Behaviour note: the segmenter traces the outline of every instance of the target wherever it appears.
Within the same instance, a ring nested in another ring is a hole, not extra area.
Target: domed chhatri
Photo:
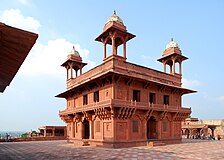
[[[177,44],[173,39],[172,37],[171,40],[166,46],[166,49],[171,48],[176,48],[174,47],[179,48],[178,42]]]
[[[112,16],[110,16],[105,24],[105,26],[110,22],[116,22],[122,25],[124,25],[123,21],[120,17],[116,15],[116,11],[114,9],[114,12]]]
[[[74,56],[80,57],[79,52],[75,50],[75,46],[73,46],[73,47],[69,54],[72,55],[76,55]]]

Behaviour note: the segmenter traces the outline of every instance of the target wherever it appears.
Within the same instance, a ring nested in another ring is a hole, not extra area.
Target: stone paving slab
[[[153,147],[149,147],[141,146],[143,147],[123,148],[117,149],[94,147],[89,146],[81,147],[77,147],[65,141],[49,141],[27,142],[1,143],[0,144],[0,160],[63,160],[87,160],[91,159],[102,160],[153,160],[159,159],[174,160],[203,160],[212,160],[210,159],[220,160],[224,159],[224,141],[218,141],[196,140],[184,140],[182,144],[177,144],[162,146]]]

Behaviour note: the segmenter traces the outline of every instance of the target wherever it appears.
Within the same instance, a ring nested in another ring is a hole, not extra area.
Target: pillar
[[[171,128],[170,126],[171,138],[174,138],[174,125],[177,125],[173,123],[175,122],[173,121],[171,121],[170,124]],[[181,131],[181,137],[182,135],[182,129]]]
[[[84,136],[84,129],[83,128],[84,126],[81,120],[80,126],[81,124],[80,128],[80,132],[81,138],[82,140]]]
[[[44,129],[44,137],[46,137],[46,129]]]
[[[104,47],[104,60],[106,57],[106,43],[103,43]]]
[[[142,133],[143,139],[147,139],[147,121],[148,120],[144,119],[142,121]]]
[[[187,134],[187,139],[189,139],[190,133],[189,129],[186,129],[185,134]]]
[[[55,128],[53,128],[52,130],[53,138],[55,135]]]
[[[80,76],[82,73],[82,66],[80,69]]]
[[[89,121],[89,130],[90,134],[89,135],[89,139],[93,139],[93,135],[92,137],[93,133],[92,135],[93,131],[93,122],[91,121]]]
[[[113,34],[112,37],[112,54],[115,55],[116,54],[115,47],[115,34]]]
[[[164,71],[166,74],[166,63],[164,63]]]
[[[123,57],[126,58],[126,40],[123,44]]]
[[[174,73],[173,72],[173,68],[171,64],[170,66],[170,74]]]
[[[215,129],[211,128],[212,132],[212,136],[214,137],[214,130]]]
[[[173,68],[172,73],[175,74],[175,59],[173,59],[172,61],[173,63],[173,67],[172,65]]]
[[[115,121],[114,117],[110,118],[113,120],[111,120],[112,124],[112,133],[113,143],[115,141],[116,137],[116,119]]]
[[[72,120],[71,125],[71,138],[75,137],[74,136],[74,122]]]
[[[67,72],[67,81],[69,78],[69,70],[70,69],[66,68]]]
[[[72,64],[70,64],[70,68],[71,76],[70,78],[73,78],[73,68]]]
[[[161,134],[162,130],[162,122],[163,121],[159,120],[157,122],[157,132],[156,130],[158,137],[156,138],[161,139],[162,137],[162,132]]]
[[[181,76],[182,72],[182,64],[183,63],[179,62],[179,73]]]

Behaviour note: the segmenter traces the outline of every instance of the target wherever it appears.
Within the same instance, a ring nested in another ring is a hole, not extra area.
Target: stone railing
[[[111,99],[107,99],[109,100],[100,101],[100,102],[93,103],[86,105],[81,106],[77,106],[71,109],[66,109],[62,111],[59,111],[59,113],[60,115],[69,114],[80,112],[84,111],[93,110],[97,108],[103,107],[107,107],[108,105],[108,108],[111,104]]]
[[[127,76],[137,77],[155,82],[164,84],[169,85],[174,85],[180,87],[181,85],[181,76],[176,74],[170,74],[159,71],[149,68],[123,61],[115,59],[106,62],[90,70],[75,78],[71,78],[67,80],[67,90],[86,82],[97,77],[102,74],[110,70],[110,69],[114,71],[119,73],[129,75]]]
[[[142,108],[147,109],[145,108],[160,109],[178,109],[181,108],[177,106],[167,105],[156,104],[144,102],[138,102],[134,101],[130,100],[132,101],[128,101],[117,99],[113,99],[112,101],[112,105],[115,104],[113,105],[124,106],[129,106],[138,108]]]
[[[166,73],[159,71],[157,71],[153,69],[141,66],[135,64],[127,63],[123,63],[123,66],[121,62],[117,61],[114,64],[116,67],[127,71],[129,75],[130,74],[137,75],[142,77],[142,78],[157,82],[158,82],[170,85],[175,85],[180,87],[181,85],[181,76],[179,75],[174,74],[174,75]]]
[[[68,90],[76,86],[77,85],[79,85],[86,82],[87,81],[94,78],[103,73],[107,71],[112,68],[112,62],[108,61],[110,62],[104,63],[86,72],[81,75],[76,77],[77,78],[71,78],[67,80],[67,90]]]
[[[74,108],[70,109],[66,109],[62,111],[59,111],[59,114],[70,114],[84,111],[93,110],[97,108],[104,107],[108,107],[112,106],[117,107],[133,107],[137,109],[152,109],[160,111],[166,110],[171,111],[177,111],[186,112],[190,112],[191,108],[185,108],[178,106],[171,105],[155,104],[143,102],[129,101],[117,99],[109,99],[107,100],[106,100],[81,106],[77,106]]]

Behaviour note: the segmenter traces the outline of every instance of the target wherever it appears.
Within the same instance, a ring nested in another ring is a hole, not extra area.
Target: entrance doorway
[[[89,139],[90,134],[89,130],[90,132],[89,126],[90,128],[89,123],[89,121],[88,121],[85,119],[82,124],[83,124],[83,137],[82,135],[83,139]]]
[[[154,117],[151,116],[149,120],[147,122],[147,139],[157,139],[157,123]]]

